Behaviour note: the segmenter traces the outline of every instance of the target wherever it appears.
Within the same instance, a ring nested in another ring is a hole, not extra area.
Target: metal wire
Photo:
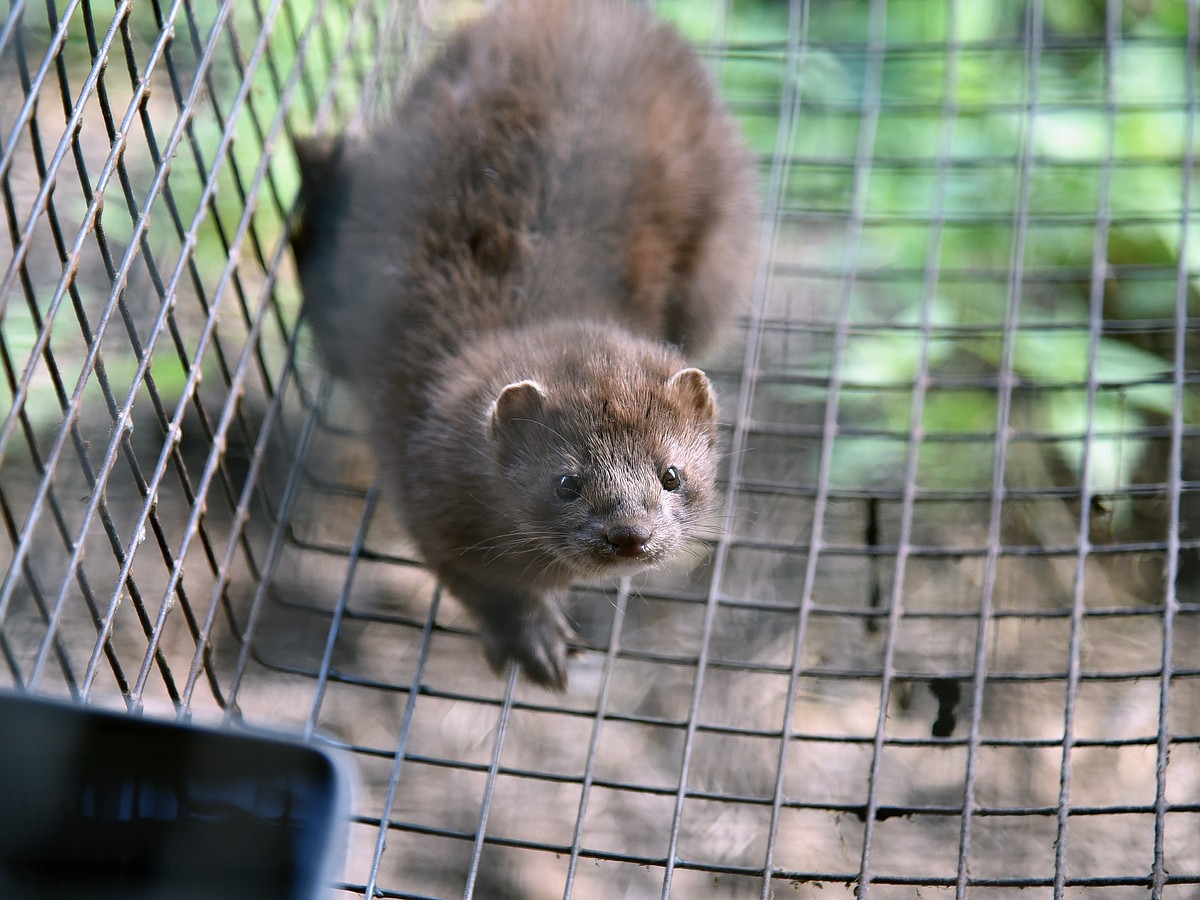
[[[352,759],[359,782],[337,894],[370,897],[1016,896],[1189,898],[1200,892],[1200,308],[1194,247],[1197,6],[1109,1],[1100,6],[863,0],[662,0],[658,8],[698,44],[760,156],[764,210],[754,294],[728,351],[707,366],[724,401],[724,530],[697,571],[579,587],[563,600],[590,649],[571,661],[571,691],[555,696],[485,670],[469,618],[426,575],[394,525],[350,401],[310,358],[287,241],[297,174],[290,140],[314,132],[369,129],[464,12],[457,4],[337,0],[45,3],[45,16],[16,0],[0,22],[0,193],[9,248],[0,278],[0,460],[5,575],[0,583],[0,686],[172,717],[290,730]]]

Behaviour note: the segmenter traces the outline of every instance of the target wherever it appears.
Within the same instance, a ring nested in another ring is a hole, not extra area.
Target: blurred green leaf
[[[1047,397],[1042,406],[1043,427],[1053,433],[1081,436],[1059,444],[1060,456],[1078,479],[1083,477],[1084,451],[1090,454],[1089,490],[1100,492],[1117,490],[1131,483],[1141,456],[1140,440],[1133,436],[1148,423],[1145,418],[1114,394],[1099,395],[1091,414],[1093,436],[1089,444],[1083,440],[1088,420],[1087,396],[1080,392],[1065,393],[1058,392]]]

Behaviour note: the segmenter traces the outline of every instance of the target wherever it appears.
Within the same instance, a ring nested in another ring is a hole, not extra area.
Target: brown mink
[[[514,659],[532,681],[562,690],[572,635],[555,595],[574,578],[623,575],[687,555],[714,503],[717,404],[707,376],[684,360],[709,348],[747,293],[754,260],[756,201],[752,162],[698,57],[673,29],[636,7],[606,0],[512,0],[458,31],[415,82],[392,116],[363,139],[317,139],[300,143],[302,221],[292,237],[310,326],[329,371],[350,380],[365,407],[384,483],[427,564],[478,620],[488,661],[495,670]]]

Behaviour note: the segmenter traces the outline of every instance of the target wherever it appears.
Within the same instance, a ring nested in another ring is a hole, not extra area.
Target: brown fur
[[[351,379],[367,407],[383,477],[428,564],[477,617],[492,666],[514,658],[533,681],[562,689],[571,633],[552,595],[575,577],[620,573],[679,556],[712,503],[716,409],[709,382],[683,358],[708,348],[747,291],[754,244],[754,183],[749,159],[700,62],[675,32],[635,7],[599,0],[513,0],[459,33],[417,81],[392,119],[360,143],[323,140],[301,146],[303,221],[293,238],[309,321],[331,372]],[[579,476],[579,497],[558,495],[563,475]]]

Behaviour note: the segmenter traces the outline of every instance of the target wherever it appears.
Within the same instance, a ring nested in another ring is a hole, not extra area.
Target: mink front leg
[[[438,572],[445,586],[473,615],[478,623],[487,661],[494,672],[502,675],[506,662],[514,660],[528,679],[536,684],[560,691],[567,687],[566,660],[571,648],[579,644],[579,638],[569,624],[551,593],[511,588],[505,585],[480,581],[460,573]]]

